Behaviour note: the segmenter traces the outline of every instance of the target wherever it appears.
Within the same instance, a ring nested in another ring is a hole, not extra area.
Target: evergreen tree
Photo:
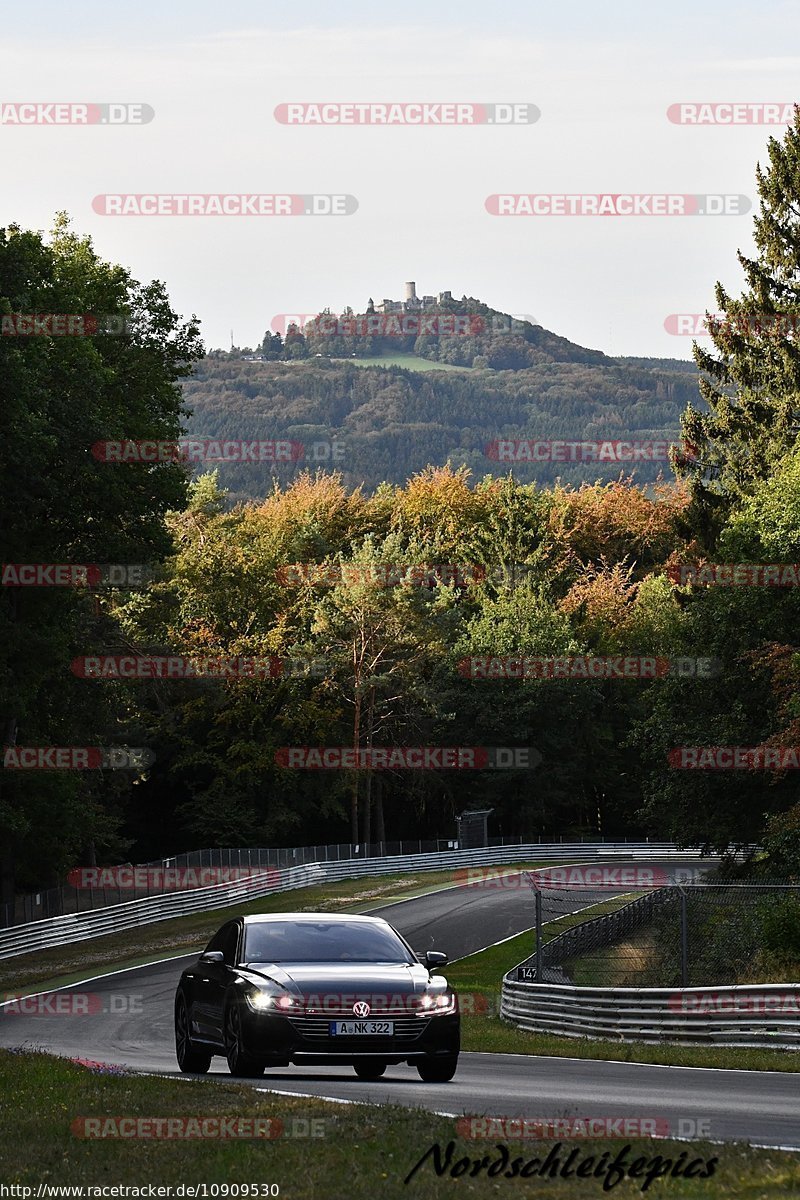
[[[754,218],[755,259],[737,252],[748,286],[737,300],[718,282],[714,293],[722,320],[708,320],[714,351],[694,346],[694,357],[703,374],[700,391],[709,411],[689,406],[682,420],[685,453],[676,460],[677,473],[689,476],[696,528],[710,549],[729,510],[765,478],[796,440],[800,389],[800,344],[797,325],[800,312],[800,107],[796,107],[794,120],[781,141],[770,137],[768,144],[769,166],[755,170],[761,210]]]

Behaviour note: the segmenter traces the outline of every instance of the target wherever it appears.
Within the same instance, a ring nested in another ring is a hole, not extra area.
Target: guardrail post
[[[535,914],[536,936],[536,979],[538,983],[543,982],[542,973],[542,896],[540,888],[535,887]]]
[[[688,949],[688,925],[687,898],[684,888],[680,886],[681,945],[681,987],[688,987],[689,968],[688,965],[689,954]]]

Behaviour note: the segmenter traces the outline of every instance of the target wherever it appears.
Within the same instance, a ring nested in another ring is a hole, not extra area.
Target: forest
[[[303,457],[288,463],[219,463],[220,478],[232,502],[256,498],[277,483],[288,485],[303,468],[336,466],[346,486],[374,489],[383,481],[398,485],[428,465],[467,466],[476,480],[499,470],[495,447],[499,440],[545,443],[555,440],[573,443],[619,441],[662,444],[657,458],[636,462],[633,475],[639,483],[654,483],[660,476],[671,476],[668,447],[679,442],[680,414],[691,403],[700,403],[696,365],[665,360],[665,366],[618,362],[575,347],[575,358],[546,358],[534,365],[500,369],[472,368],[454,371],[419,371],[396,366],[359,366],[350,361],[320,358],[265,363],[226,356],[204,358],[183,385],[184,400],[191,411],[187,432],[196,437],[247,440],[259,436],[296,441],[306,449]],[[542,484],[610,481],[631,473],[631,463],[596,459],[531,461],[518,453],[509,464],[518,480]],[[341,456],[335,464],[326,456],[335,442]]]

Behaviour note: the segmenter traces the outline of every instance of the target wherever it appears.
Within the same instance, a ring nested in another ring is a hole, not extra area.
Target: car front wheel
[[[187,1004],[184,996],[181,992],[176,999],[174,1020],[175,1028],[176,1057],[182,1073],[206,1074],[209,1070],[212,1054],[195,1046],[191,1040]]]
[[[259,1062],[244,1052],[242,1042],[242,1027],[241,1014],[238,1004],[235,1000],[231,1000],[226,1006],[224,1020],[224,1036],[225,1052],[229,1070],[231,1075],[246,1078],[257,1078],[263,1075],[264,1069],[264,1064]]]
[[[449,1057],[431,1058],[417,1063],[417,1069],[422,1082],[449,1082],[455,1074],[457,1068],[458,1056],[454,1055]]]

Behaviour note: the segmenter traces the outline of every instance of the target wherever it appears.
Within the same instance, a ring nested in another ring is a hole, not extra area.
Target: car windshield
[[[269,963],[290,962],[294,963],[331,962],[398,963],[408,964],[416,961],[399,938],[390,929],[367,923],[301,922],[279,920],[247,924],[243,959],[247,962]]]

